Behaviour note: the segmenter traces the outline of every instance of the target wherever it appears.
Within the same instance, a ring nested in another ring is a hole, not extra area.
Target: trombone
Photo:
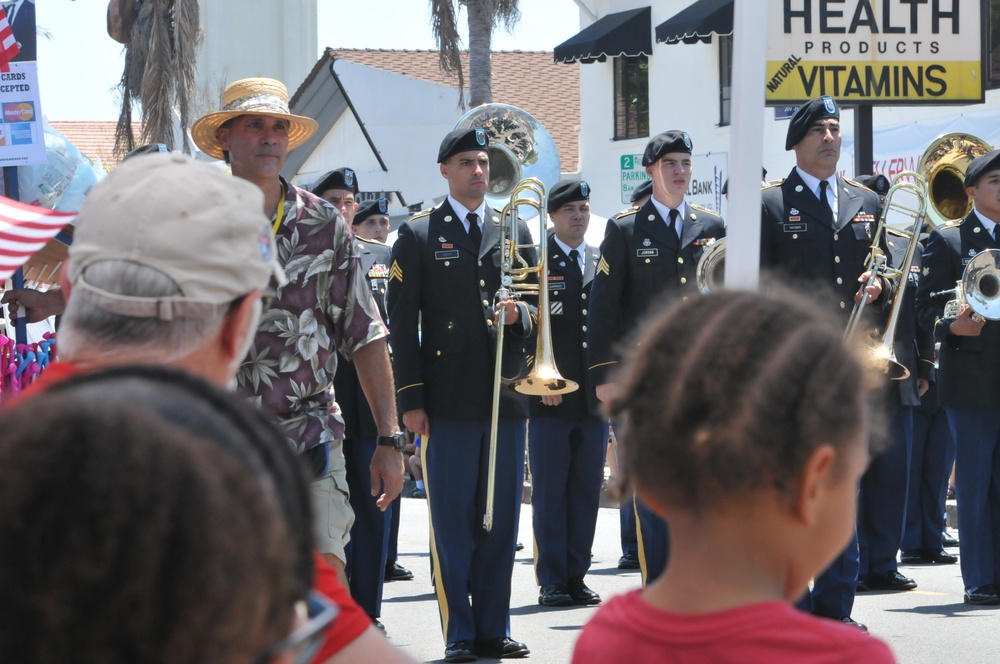
[[[866,349],[866,360],[871,367],[879,370],[893,380],[903,380],[909,376],[909,370],[896,359],[894,348],[895,333],[904,302],[904,295],[908,282],[908,277],[926,216],[928,195],[926,180],[918,174],[910,171],[905,171],[894,177],[892,185],[886,195],[881,218],[870,248],[870,255],[867,267],[869,277],[866,288],[879,276],[894,281],[896,286],[889,315],[880,340]],[[887,258],[879,245],[882,234],[889,232],[907,239],[907,247],[902,264],[897,268],[888,266]],[[863,295],[852,311],[844,336],[845,340],[853,339],[861,322],[868,298]],[[913,219],[908,228],[891,224],[890,214]],[[902,194],[915,199],[915,203],[898,200]]]
[[[501,385],[505,382],[512,383],[516,392],[532,395],[557,395],[572,392],[579,388],[578,384],[561,376],[555,364],[552,346],[548,284],[547,220],[545,203],[547,194],[545,185],[538,178],[530,177],[517,182],[500,217],[501,285],[496,294],[495,302],[518,298],[523,294],[538,294],[537,319],[538,329],[535,360],[527,376],[510,382],[502,377],[502,359],[505,325],[505,308],[500,308],[497,327],[486,501],[483,528],[488,532],[492,529],[495,497],[495,476]],[[519,230],[518,209],[521,205],[536,209],[538,213],[539,234],[538,243],[522,243]],[[536,250],[539,256],[538,264],[533,267],[525,257],[526,252]],[[537,283],[528,283],[528,276],[537,275]]]

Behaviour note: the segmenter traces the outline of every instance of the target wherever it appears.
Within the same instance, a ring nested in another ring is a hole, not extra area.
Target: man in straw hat
[[[383,491],[377,502],[384,510],[401,491],[403,479],[401,450],[403,435],[398,432],[391,367],[385,339],[387,332],[359,267],[349,229],[342,216],[325,201],[286,181],[280,174],[288,151],[307,141],[318,128],[314,119],[290,114],[286,87],[276,79],[250,78],[233,82],[222,92],[222,109],[198,119],[190,129],[196,145],[209,156],[226,160],[235,176],[256,184],[264,194],[264,212],[271,220],[280,259],[290,283],[277,289],[274,303],[264,316],[248,355],[237,377],[238,389],[262,404],[276,416],[301,454],[306,454],[317,479],[312,485],[319,550],[347,584],[344,572],[345,549],[354,517],[347,498],[349,494],[342,445],[345,425],[332,390],[338,351],[352,359],[374,415],[380,438],[371,465],[373,495]]]

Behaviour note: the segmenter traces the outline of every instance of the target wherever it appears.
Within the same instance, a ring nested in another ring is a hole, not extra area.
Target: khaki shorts
[[[314,515],[314,533],[318,552],[322,554],[332,554],[342,561],[346,561],[345,548],[350,539],[350,532],[355,516],[349,502],[349,494],[342,440],[334,440],[329,446],[328,467],[324,475],[310,484],[310,491]]]

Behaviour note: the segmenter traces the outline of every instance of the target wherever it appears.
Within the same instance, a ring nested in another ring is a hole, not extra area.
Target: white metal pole
[[[760,176],[763,157],[763,141],[765,108],[764,91],[766,64],[766,42],[768,9],[773,0],[734,0],[732,122],[730,151],[729,194],[727,220],[727,240],[725,270],[725,284],[728,289],[756,290],[759,284],[760,228]]]

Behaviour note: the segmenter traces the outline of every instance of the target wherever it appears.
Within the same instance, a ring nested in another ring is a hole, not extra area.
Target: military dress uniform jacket
[[[951,335],[948,331],[950,321],[943,320],[943,310],[948,296],[930,298],[931,293],[952,289],[962,277],[967,263],[976,254],[987,249],[1000,249],[1000,244],[992,238],[974,210],[961,222],[932,231],[926,245],[920,284],[917,295],[917,312],[920,325],[932,332],[936,340],[941,342],[938,375],[940,402],[942,406],[956,408],[1000,408],[1000,321],[987,320],[979,336],[967,337]]]
[[[487,207],[480,248],[477,253],[460,219],[446,200],[440,207],[420,213],[401,226],[392,249],[387,302],[399,412],[423,408],[431,418],[455,420],[482,420],[491,417],[497,333],[493,320],[493,300],[500,286],[499,212]],[[502,375],[508,378],[525,374],[526,349],[535,333],[534,308],[520,304],[521,321],[505,327]],[[507,417],[527,417],[527,399],[505,383],[501,388],[501,415]],[[526,224],[518,220],[521,238],[531,237]],[[528,260],[533,266],[538,258],[529,254]]]
[[[550,312],[549,317],[555,363],[562,377],[577,383],[579,387],[576,391],[562,395],[562,402],[556,406],[545,406],[538,396],[529,397],[530,415],[576,419],[600,413],[594,385],[587,372],[587,314],[589,303],[589,294],[599,255],[599,249],[586,244],[583,258],[584,266],[582,274],[573,267],[571,260],[554,240],[554,232],[550,229],[548,233],[548,281]]]
[[[588,359],[590,378],[594,385],[606,383],[619,358],[617,346],[635,327],[651,303],[666,293],[697,294],[696,267],[706,246],[714,240],[725,237],[726,231],[721,217],[707,209],[687,204],[681,239],[660,215],[650,198],[641,208],[632,208],[609,220],[600,249],[601,255],[592,286],[588,316]]]
[[[854,306],[854,296],[860,285],[856,279],[866,270],[870,248],[880,215],[880,202],[876,193],[855,182],[837,176],[838,200],[838,217],[835,225],[815,194],[804,183],[794,167],[789,176],[762,189],[762,216],[760,262],[762,271],[768,270],[792,279],[796,289],[804,289],[807,293],[818,284],[832,290],[844,314],[849,314]],[[889,298],[882,296],[879,301],[883,303]]]
[[[345,438],[373,438],[378,435],[377,426],[361,386],[354,363],[342,358],[338,365],[334,380],[334,388],[345,424]],[[386,318],[385,298],[391,249],[388,245],[361,238],[355,238],[356,253],[360,262],[360,273],[365,275],[383,322]]]

